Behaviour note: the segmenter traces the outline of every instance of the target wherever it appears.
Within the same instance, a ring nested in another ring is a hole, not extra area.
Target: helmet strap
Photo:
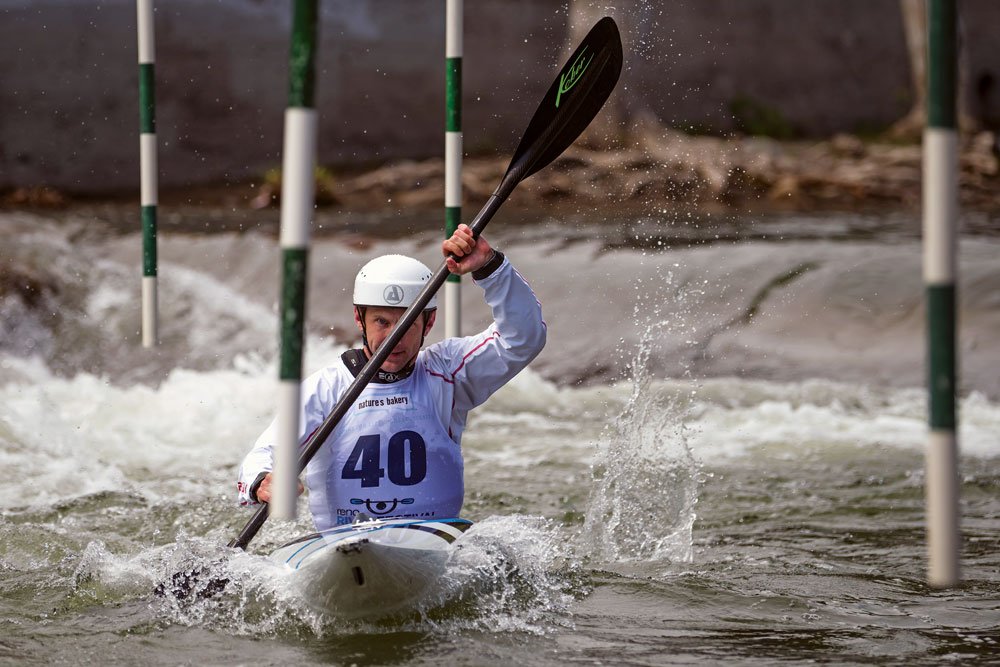
[[[358,314],[361,325],[362,337],[362,346],[368,356],[370,357],[372,353],[369,347],[367,336],[365,315],[366,317],[366,307],[355,305],[355,308]]]

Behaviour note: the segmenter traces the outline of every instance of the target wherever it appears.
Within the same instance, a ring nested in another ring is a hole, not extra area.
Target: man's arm
[[[237,483],[239,504],[250,505],[270,501],[270,471],[273,470],[274,454],[277,441],[276,419],[267,428],[258,438],[250,452],[246,456],[240,468]],[[299,446],[301,447],[315,429],[319,427],[336,401],[331,374],[327,368],[313,374],[301,383],[302,407],[299,417]]]
[[[459,254],[459,262],[449,259],[448,264],[451,271],[453,264],[464,273],[472,272],[476,284],[484,290],[485,299],[492,311],[495,323],[476,336],[443,341],[438,349],[449,360],[445,379],[455,384],[455,411],[464,412],[480,404],[530,363],[545,345],[546,327],[542,317],[540,304],[525,280],[502,254],[492,249],[482,236],[474,242],[469,228],[462,224],[452,238],[442,246],[443,251]]]
[[[256,504],[261,501],[257,494],[259,486],[273,468],[275,435],[274,421],[258,438],[251,450],[244,459],[239,471],[237,484],[239,504],[244,505]]]

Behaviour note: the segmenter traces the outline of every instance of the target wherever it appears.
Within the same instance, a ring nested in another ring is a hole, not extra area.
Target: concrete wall
[[[629,67],[619,93],[633,105],[648,106],[669,124],[732,129],[732,101],[741,98],[777,110],[799,134],[818,135],[887,125],[910,107],[910,81],[898,5],[895,0],[675,0],[630,0],[613,4],[625,37]],[[138,123],[135,2],[123,0],[0,0],[0,188],[45,184],[74,191],[105,192],[138,188]],[[162,187],[252,179],[280,162],[282,115],[286,100],[290,3],[285,0],[160,0],[156,9],[157,111]],[[321,114],[320,160],[328,164],[363,164],[401,157],[423,157],[443,151],[444,0],[323,0],[317,99]],[[567,2],[558,0],[470,0],[466,3],[465,126],[467,151],[510,151],[554,72],[567,31]],[[963,0],[968,60],[973,76],[1000,76],[1000,53],[993,47],[1000,20],[1000,4],[992,0]]]

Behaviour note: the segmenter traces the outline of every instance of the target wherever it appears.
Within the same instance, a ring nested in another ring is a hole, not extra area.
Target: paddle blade
[[[510,187],[545,167],[571,145],[595,117],[610,95],[619,79],[623,60],[621,38],[616,24],[609,16],[597,22],[566,63],[543,99],[531,120],[508,168],[504,181],[511,180]]]

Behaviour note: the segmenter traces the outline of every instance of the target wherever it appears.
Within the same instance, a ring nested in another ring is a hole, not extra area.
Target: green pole
[[[315,54],[317,39],[317,0],[295,0],[291,41],[289,102],[285,113],[281,205],[281,228],[282,270],[279,390],[277,421],[278,441],[274,469],[274,489],[269,509],[271,516],[281,519],[295,519],[297,506],[297,463],[303,340],[305,317],[309,230],[314,208],[314,177],[316,161],[317,115],[314,105]]]
[[[958,172],[956,118],[957,44],[957,9],[955,0],[930,0],[928,4],[928,107],[924,141],[924,181],[923,222],[928,354],[929,433],[926,457],[926,490],[928,565],[928,583],[936,587],[952,587],[960,582],[959,482],[957,466],[958,454],[956,406],[957,370],[956,308],[958,191]]]
[[[461,125],[463,32],[463,0],[446,0],[446,116],[445,149],[445,219],[446,237],[450,237],[461,222],[462,190],[461,180],[463,135]],[[457,337],[461,335],[461,289],[460,276],[450,275],[446,281],[444,298],[445,312],[445,337]]]
[[[157,276],[157,249],[156,245],[158,188],[157,143],[155,131],[155,52],[153,6],[152,0],[137,0],[137,24],[139,79],[140,145],[140,212],[143,242],[142,259],[142,345],[148,348],[156,346],[158,337]]]

